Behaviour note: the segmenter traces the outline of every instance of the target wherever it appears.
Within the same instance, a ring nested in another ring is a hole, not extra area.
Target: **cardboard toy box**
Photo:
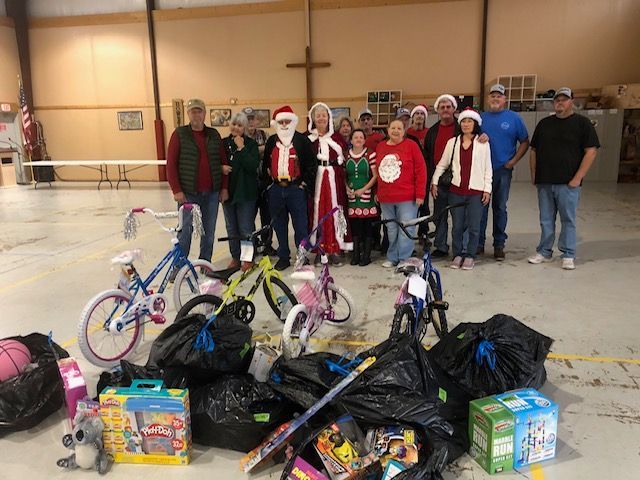
[[[175,465],[185,465],[190,462],[191,450],[191,424],[188,389],[162,389],[162,380],[135,380],[129,388],[120,388],[106,387],[99,395],[101,417],[105,426],[103,437],[105,450],[113,456],[114,462]]]
[[[521,389],[494,396],[488,397],[470,402],[469,427],[469,436],[471,445],[470,454],[488,473],[493,474],[552,458],[555,454],[558,406],[534,389]]]
[[[558,405],[544,396],[535,389],[521,389],[494,396],[498,401],[511,411],[515,418],[515,430],[513,455],[514,461],[513,466],[516,468],[546,460],[555,457],[557,440]]]
[[[57,361],[58,368],[63,381],[65,396],[65,402],[69,419],[73,420],[76,414],[76,406],[77,402],[82,400],[88,395],[85,381],[80,370],[76,360],[72,357],[68,357]]]

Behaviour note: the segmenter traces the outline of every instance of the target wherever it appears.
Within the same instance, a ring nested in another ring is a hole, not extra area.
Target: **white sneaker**
[[[395,264],[389,260],[386,260],[386,261],[382,263],[382,267],[385,268],[391,268],[395,267]]]
[[[563,258],[562,261],[562,269],[569,270],[574,270],[575,268],[574,259],[572,258]]]
[[[541,253],[537,253],[533,256],[528,258],[528,262],[532,264],[539,264],[543,263],[550,262],[552,261],[552,257],[544,257]]]

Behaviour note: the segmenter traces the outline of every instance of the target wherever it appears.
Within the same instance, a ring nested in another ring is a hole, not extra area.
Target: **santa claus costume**
[[[319,102],[310,109],[308,115],[308,137],[311,142],[318,161],[313,202],[313,210],[311,228],[315,229],[322,217],[335,207],[340,206],[342,210],[342,216],[333,215],[326,220],[322,227],[322,234],[321,245],[325,252],[336,262],[336,255],[343,251],[353,250],[353,243],[349,241],[342,224],[345,217],[347,203],[345,183],[344,156],[347,147],[342,138],[334,129],[331,111],[326,104]],[[324,134],[320,134],[313,120],[313,116],[317,109],[326,109],[328,116],[328,128]],[[315,238],[310,239],[315,243]]]
[[[316,169],[315,155],[308,138],[295,130],[299,119],[288,105],[274,111],[272,123],[277,132],[266,141],[263,164],[263,178],[269,178],[271,183],[267,190],[269,206],[274,230],[278,240],[277,252],[279,259],[275,267],[278,271],[290,266],[290,250],[288,244],[288,231],[289,215],[293,224],[296,247],[308,233],[307,197],[313,192]]]

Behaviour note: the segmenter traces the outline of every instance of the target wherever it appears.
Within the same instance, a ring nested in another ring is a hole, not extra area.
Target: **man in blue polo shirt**
[[[506,231],[507,221],[507,206],[513,169],[526,152],[529,146],[528,132],[521,117],[517,113],[505,108],[506,104],[505,87],[499,83],[490,88],[488,99],[489,110],[481,113],[482,123],[482,131],[489,136],[493,173],[491,206],[493,214],[493,238],[494,258],[498,261],[503,261],[505,257],[504,248],[507,237]],[[480,230],[480,236],[478,246],[478,254],[484,253],[489,204],[484,209]]]

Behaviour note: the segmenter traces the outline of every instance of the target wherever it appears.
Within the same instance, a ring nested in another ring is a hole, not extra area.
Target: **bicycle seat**
[[[232,275],[240,270],[240,266],[236,267],[220,270],[211,272],[206,272],[205,274],[207,277],[222,280],[227,282]]]
[[[293,280],[302,280],[311,281],[315,279],[315,272],[312,266],[304,266],[293,272],[290,276]]]
[[[400,263],[397,267],[395,271],[398,273],[402,273],[405,275],[415,274],[422,275],[424,268],[424,264],[422,260],[417,258],[410,258]]]
[[[111,263],[113,264],[128,265],[132,263],[137,260],[142,260],[142,251],[139,249],[135,249],[133,250],[128,250],[123,252],[119,255],[111,259]]]

